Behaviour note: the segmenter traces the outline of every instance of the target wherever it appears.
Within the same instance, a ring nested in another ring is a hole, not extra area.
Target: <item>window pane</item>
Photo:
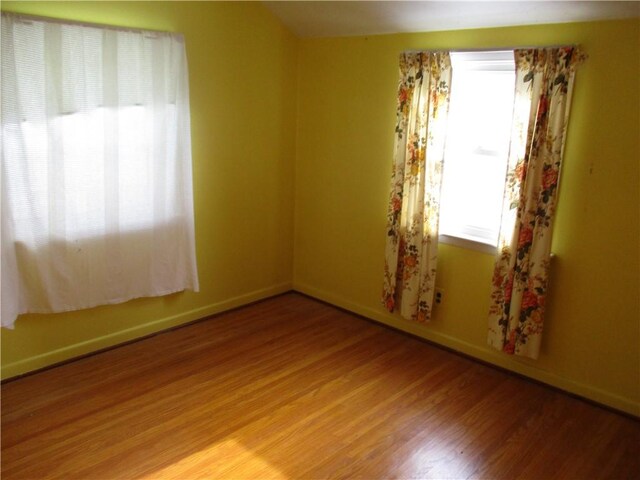
[[[453,72],[450,112],[441,203],[440,231],[444,234],[496,245],[499,228],[512,114],[515,77],[512,52],[491,52],[494,58],[488,60],[482,56],[483,52],[465,54],[462,59],[452,54]],[[496,60],[496,53],[504,53],[503,57]]]

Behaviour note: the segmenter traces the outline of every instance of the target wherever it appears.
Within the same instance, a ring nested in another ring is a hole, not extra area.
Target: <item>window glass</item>
[[[496,245],[499,231],[514,97],[515,69],[512,51],[499,52],[468,52],[451,54],[453,71],[449,120],[443,177],[441,202],[440,233],[446,235],[489,244]]]

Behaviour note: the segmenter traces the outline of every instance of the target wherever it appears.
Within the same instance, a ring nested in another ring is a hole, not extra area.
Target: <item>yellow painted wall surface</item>
[[[292,209],[295,138],[297,41],[260,3],[224,2],[2,2],[3,10],[92,22],[180,32],[185,35],[189,64],[197,254],[201,293],[186,292],[165,297],[132,301],[125,304],[56,315],[27,315],[19,318],[14,331],[2,330],[2,374],[5,378],[56,362],[290,289],[292,268],[293,213]]]
[[[640,103],[638,78],[640,71],[640,23],[636,20],[330,39],[301,40],[296,174],[294,288],[490,362],[640,416],[640,295],[639,227]],[[537,362],[507,356],[486,346],[487,320],[493,259],[490,255],[446,245],[441,246],[437,284],[446,291],[430,326],[422,327],[386,313],[380,304],[385,238],[385,227],[395,119],[398,54],[407,49],[459,49],[546,45],[554,44],[581,44],[590,58],[577,73],[553,245],[556,254],[541,356]]]
[[[2,2],[2,10],[185,33],[190,72],[197,252],[201,286],[200,294],[185,293],[65,314],[22,316],[13,331],[2,330],[2,374],[4,378],[201,317],[291,288],[301,291],[468,354],[640,416],[640,191],[640,93],[640,23],[636,20],[346,38],[297,40],[257,2]],[[485,48],[566,43],[581,43],[591,58],[578,72],[568,137],[553,249],[556,254],[542,354],[538,361],[509,357],[486,347],[486,324],[493,259],[488,255],[447,245],[441,246],[437,284],[446,292],[431,324],[423,327],[387,313],[380,305],[386,213],[394,129],[398,54],[405,49]]]

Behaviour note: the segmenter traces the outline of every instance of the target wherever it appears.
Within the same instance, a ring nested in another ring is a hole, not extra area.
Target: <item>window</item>
[[[19,313],[44,313],[74,310],[146,296],[162,295],[188,289],[198,291],[194,233],[188,79],[184,39],[180,34],[124,29],[30,17],[2,12],[2,326],[11,326]]]
[[[451,237],[496,246],[499,232],[515,89],[515,65],[512,51],[492,51],[488,52],[451,52],[452,72],[451,101],[450,105],[441,197],[440,232],[445,242]]]

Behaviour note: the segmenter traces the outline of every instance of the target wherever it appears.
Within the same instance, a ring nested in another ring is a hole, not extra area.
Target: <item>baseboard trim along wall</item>
[[[117,347],[118,345],[194,321],[198,320],[264,299],[290,291],[292,287],[291,282],[285,282],[214,303],[176,315],[159,319],[127,329],[68,346],[39,355],[23,359],[19,361],[2,365],[1,373],[4,380],[49,367],[109,348]]]
[[[2,379],[7,380],[11,378],[69,361],[80,357],[135,340],[184,324],[198,320],[293,290],[383,324],[504,369],[631,415],[640,418],[640,404],[628,398],[622,397],[586,384],[580,383],[530,365],[515,362],[488,347],[482,348],[447,335],[427,330],[416,324],[404,322],[392,315],[352,302],[332,293],[304,284],[286,282],[254,291],[173,316],[156,320],[124,330],[8,364],[2,366]]]
[[[293,290],[344,309],[369,319],[408,333],[476,359],[529,378],[597,403],[631,415],[635,417],[640,417],[640,403],[635,402],[631,399],[619,396],[592,386],[574,381],[530,365],[519,363],[487,346],[486,349],[437,332],[426,330],[418,325],[402,321],[394,316],[347,300],[337,295],[294,281]]]

